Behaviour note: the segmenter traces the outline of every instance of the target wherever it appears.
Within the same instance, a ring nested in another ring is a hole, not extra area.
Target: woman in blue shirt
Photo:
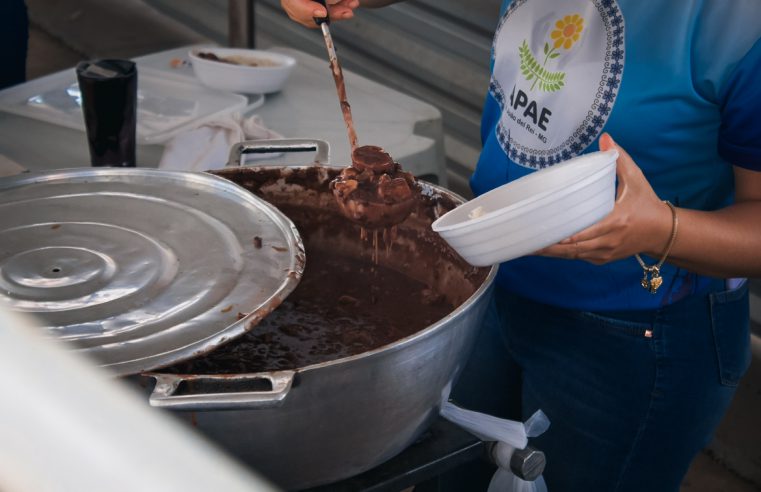
[[[543,251],[501,265],[494,302],[473,357],[454,396],[468,408],[517,418],[505,412],[519,400],[523,416],[541,408],[551,419],[551,429],[535,442],[549,457],[545,476],[550,490],[675,491],[695,455],[708,443],[750,362],[747,277],[761,277],[761,26],[761,3],[753,0],[717,0],[649,3],[632,0],[516,0],[504,2],[492,50],[492,75],[482,120],[483,150],[470,184],[477,195],[537,170],[596,149],[618,149],[618,193],[614,211],[599,223]],[[326,14],[319,4],[306,0],[281,0],[286,12],[296,21],[314,28],[313,18]],[[330,6],[333,19],[349,19],[357,6],[372,7],[393,3],[387,0],[342,0]]]

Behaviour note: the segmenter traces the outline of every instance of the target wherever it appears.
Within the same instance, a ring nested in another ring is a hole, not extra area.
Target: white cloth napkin
[[[167,142],[159,165],[161,169],[193,171],[203,171],[223,168],[227,162],[230,149],[234,144],[246,140],[277,139],[284,137],[280,134],[266,127],[261,117],[255,115],[245,118],[236,112],[224,117],[203,123],[197,128],[178,134]],[[250,154],[247,159],[262,159],[275,157],[280,154]]]

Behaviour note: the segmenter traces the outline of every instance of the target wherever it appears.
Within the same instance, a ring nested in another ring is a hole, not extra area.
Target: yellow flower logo
[[[555,23],[556,29],[552,31],[550,37],[554,40],[553,49],[557,49],[562,46],[564,49],[569,50],[575,42],[579,40],[581,34],[584,28],[584,19],[577,13],[572,15],[567,15]]]
[[[560,54],[557,50],[561,47],[568,51],[579,39],[584,28],[584,20],[578,13],[565,16],[554,24],[556,28],[550,34],[550,38],[554,41],[552,47],[546,41],[544,45],[544,60],[541,64],[531,51],[525,39],[519,48],[521,64],[520,69],[527,81],[533,81],[530,92],[538,85],[539,89],[545,92],[554,92],[559,90],[565,85],[565,72],[560,71],[552,72],[546,68],[547,62],[552,59],[558,58]]]

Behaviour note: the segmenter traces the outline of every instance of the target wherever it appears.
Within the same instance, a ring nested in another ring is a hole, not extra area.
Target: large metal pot
[[[287,489],[299,489],[340,480],[376,466],[410,445],[436,417],[444,389],[451,383],[465,363],[485,312],[497,268],[477,269],[466,264],[429,227],[435,217],[462,202],[462,198],[435,186],[422,183],[425,201],[398,230],[399,251],[388,257],[381,255],[381,262],[437,288],[458,305],[447,317],[413,335],[372,351],[288,371],[254,374],[213,376],[155,373],[142,375],[157,380],[150,399],[150,405],[180,411],[178,415],[274,482]],[[228,169],[214,173],[241,185],[279,207],[298,202],[334,215],[337,209],[327,184],[338,171],[322,166],[328,159],[328,144],[318,141],[246,143],[233,149],[234,161],[244,153],[316,149],[318,166],[279,168],[266,167]],[[358,228],[326,232],[313,224],[300,224],[294,220],[306,242],[308,266],[310,244],[340,247],[345,254],[359,254],[362,247]]]

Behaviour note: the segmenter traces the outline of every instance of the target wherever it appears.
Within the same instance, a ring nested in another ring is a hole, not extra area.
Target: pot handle
[[[276,371],[278,372],[235,375],[183,375],[150,373],[145,375],[155,378],[156,384],[149,398],[150,405],[154,407],[193,411],[214,410],[243,410],[269,408],[281,406],[292,387],[295,371]],[[267,385],[267,390],[252,389],[253,385]],[[181,395],[176,393],[181,389]]]
[[[295,139],[252,140],[244,141],[237,143],[231,147],[228,160],[226,167],[237,167],[242,165],[243,155],[250,153],[304,152],[316,151],[315,160],[315,164],[328,166],[330,162],[330,147],[327,141],[315,139]]]

